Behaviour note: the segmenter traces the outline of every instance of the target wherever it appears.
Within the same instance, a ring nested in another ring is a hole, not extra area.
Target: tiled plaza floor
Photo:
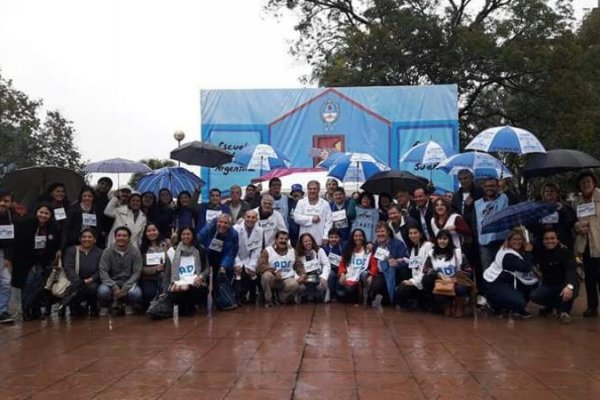
[[[0,327],[0,399],[7,399],[245,399],[468,399],[600,399],[600,321],[575,318],[573,324],[563,327],[557,320],[536,318],[528,321],[514,321],[493,317],[454,319],[441,316],[388,309],[381,311],[348,305],[332,304],[291,306],[271,309],[252,306],[229,312],[216,313],[211,320],[205,316],[154,322],[140,316],[74,321],[53,319]]]

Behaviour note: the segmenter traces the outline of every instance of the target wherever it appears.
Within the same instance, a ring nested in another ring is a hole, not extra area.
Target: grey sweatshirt
[[[141,274],[142,266],[142,257],[140,252],[137,247],[130,245],[122,256],[116,249],[116,245],[111,245],[103,251],[99,266],[100,274],[100,278],[103,283],[111,288],[117,284],[124,290],[127,291],[133,287],[137,282]]]

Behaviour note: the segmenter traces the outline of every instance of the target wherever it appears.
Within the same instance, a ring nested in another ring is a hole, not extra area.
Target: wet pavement
[[[576,317],[571,325],[563,326],[557,320],[537,318],[527,321],[516,321],[489,316],[461,319],[390,309],[380,311],[349,305],[332,304],[292,306],[270,309],[251,306],[228,312],[217,312],[211,320],[205,316],[153,322],[141,316],[70,321],[57,319],[0,326],[0,399],[240,399],[529,399],[600,399],[600,319],[586,320]]]

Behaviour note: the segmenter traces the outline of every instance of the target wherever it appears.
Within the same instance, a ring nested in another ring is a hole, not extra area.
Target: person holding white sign
[[[166,253],[170,246],[170,240],[165,238],[161,233],[157,224],[150,222],[145,227],[140,250],[142,255],[143,265],[140,278],[139,283],[143,296],[143,308],[145,311],[156,294],[162,292],[162,287],[166,262]]]
[[[367,280],[369,288],[368,299],[373,301],[373,305],[386,304],[393,304],[395,291],[397,268],[408,268],[408,253],[404,244],[400,241],[393,238],[393,232],[386,222],[382,221],[376,224],[376,238],[369,261],[369,276]]]
[[[580,194],[575,203],[578,221],[575,225],[575,230],[577,234],[575,241],[574,248],[575,255],[583,259],[585,274],[585,284],[587,300],[587,308],[582,315],[585,317],[598,317],[598,288],[600,285],[600,189],[598,189],[598,182],[596,176],[590,171],[584,171],[578,175],[577,180],[578,186],[580,190]]]
[[[9,312],[9,306],[11,294],[11,280],[13,265],[13,250],[15,235],[15,220],[11,208],[13,197],[12,193],[6,189],[0,188],[0,323],[9,323],[15,321]]]
[[[368,263],[371,254],[367,248],[366,234],[361,229],[357,229],[351,232],[351,241],[344,250],[338,271],[339,283],[337,290],[337,295],[340,300],[345,303],[358,301],[361,294],[365,295],[364,290],[367,277]]]
[[[179,316],[192,316],[196,314],[196,306],[206,303],[208,277],[209,279],[209,263],[206,253],[202,247],[198,248],[194,246],[194,231],[190,228],[182,228],[178,234],[178,244],[168,250],[164,280],[164,285],[167,289],[172,301],[179,306]]]
[[[323,199],[319,197],[320,185],[318,181],[313,180],[307,183],[307,197],[299,200],[294,211],[293,217],[295,221],[300,227],[299,234],[310,233],[314,238],[318,246],[321,246],[323,242],[327,242],[327,235],[332,226],[332,213],[329,203]]]
[[[260,254],[263,248],[263,230],[258,224],[258,211],[255,209],[245,211],[244,221],[234,225],[234,229],[238,232],[238,240],[239,246],[234,265],[234,289],[238,298],[238,304],[246,303],[246,295],[248,294],[248,303],[252,304],[256,303],[257,278],[258,278],[256,271]]]
[[[67,212],[67,217],[62,235],[61,248],[64,252],[68,247],[78,245],[80,233],[84,228],[92,228],[96,232],[102,232],[102,219],[100,218],[104,210],[98,210],[95,206],[95,193],[94,189],[88,186],[84,186],[81,190],[78,197],[77,203],[70,207]]]
[[[536,245],[542,245],[542,238],[545,231],[550,228],[556,230],[561,243],[572,250],[574,243],[574,239],[573,230],[574,226],[577,221],[577,216],[574,209],[568,204],[562,200],[559,186],[556,183],[550,182],[542,186],[541,195],[543,201],[556,207],[555,212],[539,220],[539,223],[532,226],[532,232],[535,238]]]
[[[339,272],[339,266],[341,262],[343,250],[344,247],[341,241],[341,234],[339,230],[335,228],[331,228],[328,234],[328,243],[323,246],[322,247],[328,257],[331,267],[329,275],[327,279],[330,296],[331,301],[335,301],[337,298],[338,278]]]
[[[49,185],[45,193],[41,198],[39,203],[46,203],[50,205],[53,211],[53,217],[60,235],[62,233],[67,217],[67,211],[71,203],[70,202],[67,196],[66,187],[63,183],[56,182]]]
[[[410,300],[414,299],[418,301],[419,309],[426,309],[426,294],[423,289],[423,282],[425,261],[430,253],[433,249],[433,243],[425,240],[419,226],[416,223],[407,227],[408,236],[410,241],[410,255],[408,265],[410,273],[410,277],[401,281],[396,288],[396,301],[398,305],[405,308],[410,306]]]
[[[328,279],[331,268],[329,258],[323,249],[318,246],[310,233],[304,233],[299,238],[296,248],[296,258],[303,264],[306,275],[306,279],[301,282],[299,286],[298,295],[298,300],[304,300],[305,296],[309,301],[311,298],[315,301],[322,301],[326,303],[330,302],[330,294],[328,284]],[[295,278],[300,278],[297,274]],[[314,288],[314,293],[308,293],[313,291]]]
[[[332,227],[340,231],[342,248],[346,246],[350,238],[351,226],[354,220],[356,214],[355,209],[355,201],[347,199],[343,188],[337,188],[333,193],[333,201],[329,202],[332,213]]]
[[[275,234],[275,243],[263,250],[259,259],[257,271],[261,277],[261,284],[264,292],[265,306],[268,308],[274,306],[274,291],[278,296],[278,300],[284,304],[288,303],[293,301],[297,292],[299,287],[299,283],[303,282],[306,276],[303,264],[296,257],[294,249],[288,245],[289,237],[287,231],[280,231]],[[294,278],[297,274],[298,278]]]

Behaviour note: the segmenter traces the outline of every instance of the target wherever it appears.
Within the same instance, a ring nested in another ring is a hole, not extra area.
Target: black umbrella
[[[564,172],[574,171],[593,168],[600,168],[600,161],[588,154],[580,151],[567,149],[557,149],[547,151],[547,153],[531,154],[528,159],[523,172],[524,176],[529,178],[534,177],[539,177],[558,174]]]
[[[428,180],[422,177],[417,176],[409,172],[403,171],[395,171],[383,171],[372,176],[360,187],[364,190],[373,194],[378,194],[387,193],[394,196],[400,191],[406,191],[410,193],[419,188],[424,188],[428,185]]]
[[[171,151],[169,158],[183,162],[187,164],[208,167],[215,167],[232,162],[233,154],[219,147],[206,142],[194,141],[185,144]]]
[[[30,207],[34,207],[38,200],[39,196],[43,194],[51,183],[61,183],[65,185],[67,195],[69,199],[75,199],[78,195],[85,182],[82,176],[76,172],[67,168],[50,166],[32,167],[24,168],[8,173],[0,182],[0,187],[5,187],[11,190],[14,194],[16,201]]]

